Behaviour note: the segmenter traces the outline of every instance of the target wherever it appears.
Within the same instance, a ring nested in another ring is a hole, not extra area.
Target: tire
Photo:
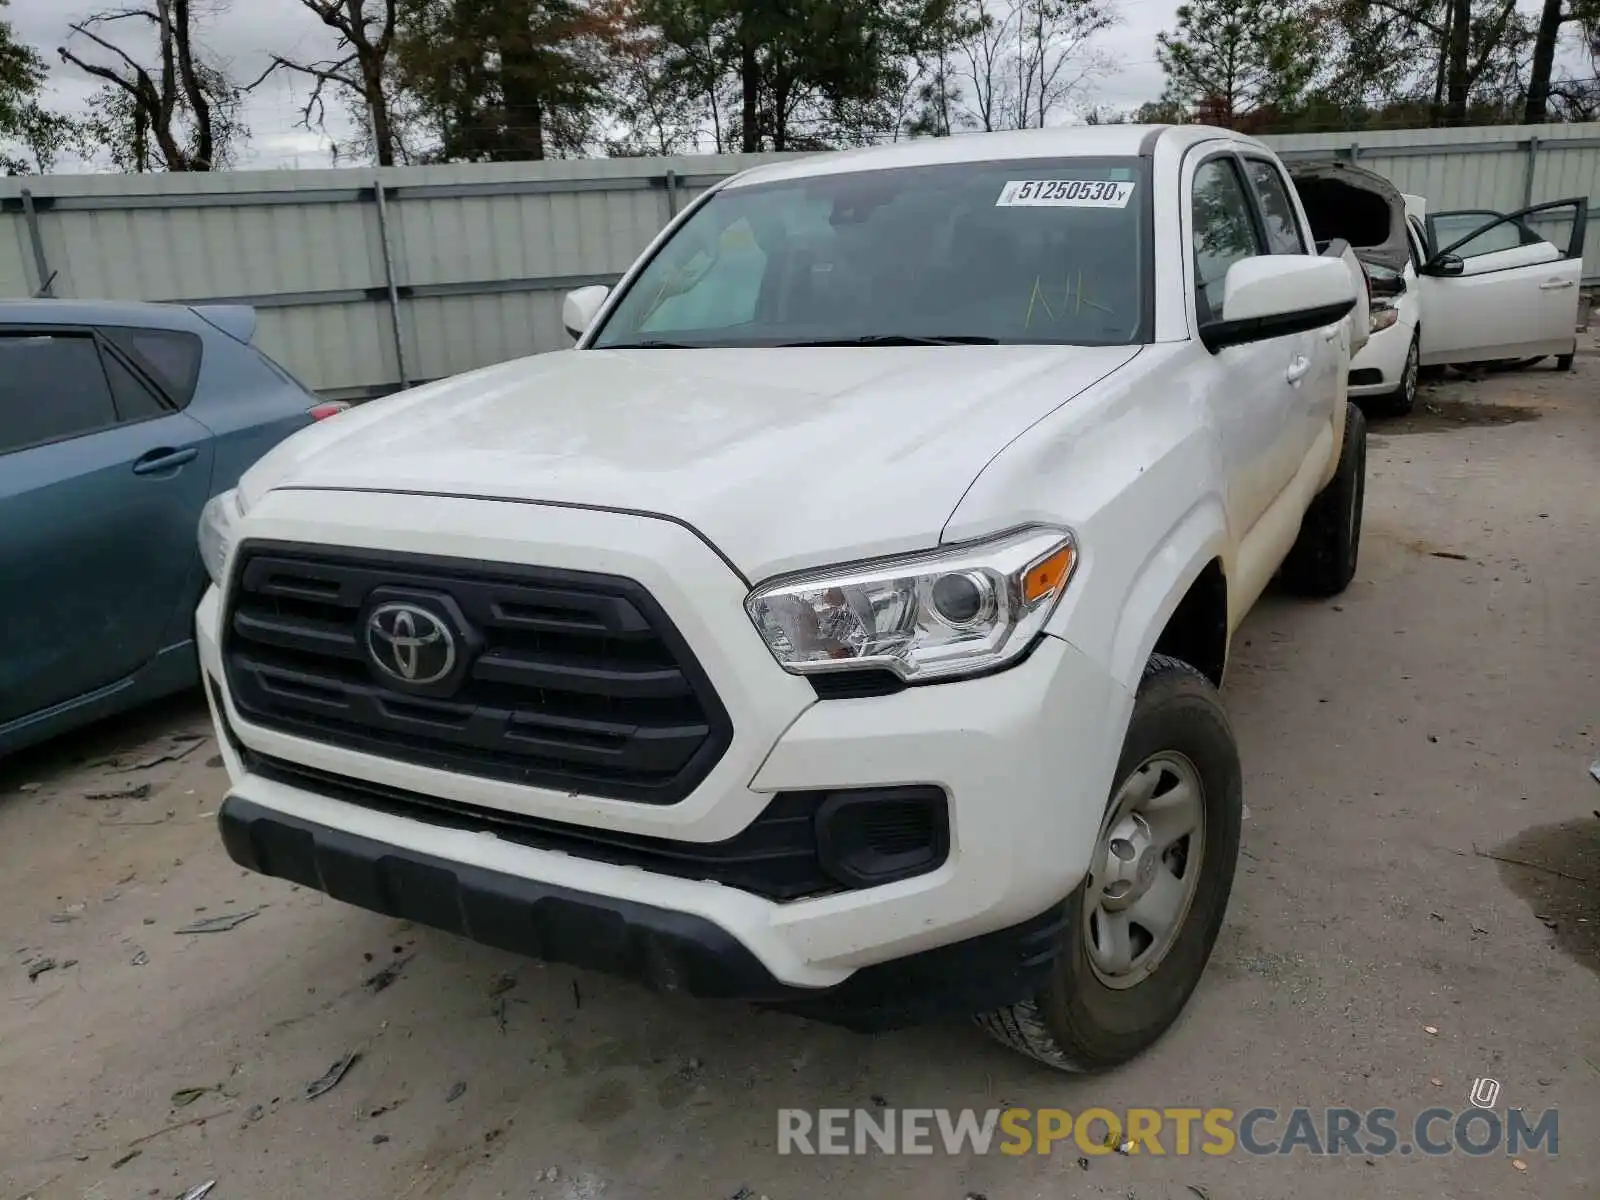
[[[1199,861],[1183,860],[1183,881],[1197,871],[1171,938],[1136,979],[1131,971],[1119,987],[1109,983],[1097,963],[1096,924],[1107,885],[1103,873],[1087,876],[1067,901],[1059,951],[1046,989],[1035,997],[977,1017],[978,1024],[999,1041],[1055,1069],[1077,1072],[1104,1070],[1125,1063],[1153,1045],[1179,1016],[1202,976],[1224,918],[1236,868],[1242,820],[1241,770],[1231,727],[1215,688],[1198,670],[1179,660],[1156,654],[1146,664],[1117,768],[1116,782],[1090,870],[1109,860],[1111,824],[1130,782],[1147,776],[1151,760],[1187,763],[1199,787]],[[1183,839],[1187,852],[1196,849],[1193,833]],[[1178,789],[1158,790],[1156,798],[1176,796]],[[1148,856],[1142,852],[1133,861],[1143,864]],[[1158,859],[1156,872],[1168,869]]]
[[[1573,368],[1575,360],[1575,354],[1564,354],[1556,357],[1555,367],[1558,372],[1570,372]]]
[[[1414,336],[1409,346],[1399,385],[1391,392],[1367,397],[1356,401],[1368,414],[1376,416],[1395,417],[1407,415],[1413,410],[1420,372],[1419,355],[1419,334]]]
[[[1357,566],[1364,499],[1367,424],[1360,409],[1351,404],[1347,411],[1339,465],[1334,479],[1314,499],[1303,519],[1300,532],[1282,567],[1282,581],[1292,591],[1308,596],[1325,597],[1339,594],[1349,585]]]

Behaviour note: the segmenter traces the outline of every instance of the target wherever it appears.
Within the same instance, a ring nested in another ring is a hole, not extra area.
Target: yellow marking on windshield
[[[1031,293],[1024,326],[1025,331],[1031,328],[1031,323],[1036,305],[1043,307],[1046,314],[1053,322],[1055,314],[1049,305],[1042,288],[1042,276],[1037,276]]]
[[[1085,292],[1082,269],[1076,271],[1076,277],[1067,279],[1062,300],[1064,316],[1069,305],[1074,315],[1081,315],[1084,306],[1110,316],[1115,316],[1113,309],[1109,306],[1088,298]],[[1036,308],[1042,308],[1047,317],[1052,321],[1058,318],[1049,303],[1042,282],[1042,275],[1036,275],[1030,296],[1024,327],[1025,331],[1031,328],[1031,324]]]

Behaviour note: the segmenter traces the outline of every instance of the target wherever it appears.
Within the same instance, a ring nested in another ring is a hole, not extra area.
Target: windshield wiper
[[[697,347],[683,343],[661,340],[643,340],[638,342],[626,343],[616,343],[593,348],[600,349],[692,349]]]
[[[961,335],[937,337],[900,334],[876,334],[847,338],[830,338],[781,343],[785,347],[879,346],[942,346],[965,345],[999,345],[998,338],[974,335]]]

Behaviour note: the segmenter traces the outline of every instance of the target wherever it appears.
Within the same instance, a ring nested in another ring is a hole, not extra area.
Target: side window
[[[114,425],[118,417],[98,346],[89,334],[0,334],[0,454],[41,443],[83,435]]]
[[[1413,266],[1419,270],[1427,260],[1428,256],[1426,248],[1427,244],[1426,231],[1420,222],[1415,217],[1408,219],[1409,244]]]
[[[1197,319],[1203,324],[1221,317],[1227,271],[1235,262],[1263,253],[1247,196],[1233,160],[1224,156],[1204,161],[1195,171],[1192,198],[1193,247],[1195,263],[1195,299]]]
[[[193,333],[177,330],[131,328],[106,328],[101,331],[120,350],[131,358],[158,383],[178,407],[185,407],[193,397],[200,369],[202,353],[202,340]]]
[[[1269,254],[1303,254],[1307,252],[1293,204],[1281,174],[1271,163],[1258,159],[1248,159],[1246,163],[1246,170],[1261,208],[1267,235]]]
[[[163,415],[168,411],[159,398],[130,370],[112,354],[108,353],[103,356],[104,366],[111,386],[119,421],[129,423]]]
[[[1465,259],[1515,248],[1538,240],[1517,222],[1502,221],[1457,247],[1451,253]],[[1440,215],[1431,219],[1436,247],[1442,250],[1495,218],[1498,214],[1486,211],[1476,211]]]

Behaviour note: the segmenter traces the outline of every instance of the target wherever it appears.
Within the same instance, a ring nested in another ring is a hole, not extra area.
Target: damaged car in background
[[[1402,415],[1412,410],[1421,369],[1447,365],[1531,365],[1554,354],[1558,370],[1570,370],[1575,353],[1588,197],[1566,198],[1504,213],[1486,208],[1431,213],[1423,196],[1404,194],[1383,175],[1342,161],[1292,164],[1291,174],[1317,240],[1345,239],[1367,271],[1370,294],[1370,340],[1352,359],[1348,394],[1374,415]]]

